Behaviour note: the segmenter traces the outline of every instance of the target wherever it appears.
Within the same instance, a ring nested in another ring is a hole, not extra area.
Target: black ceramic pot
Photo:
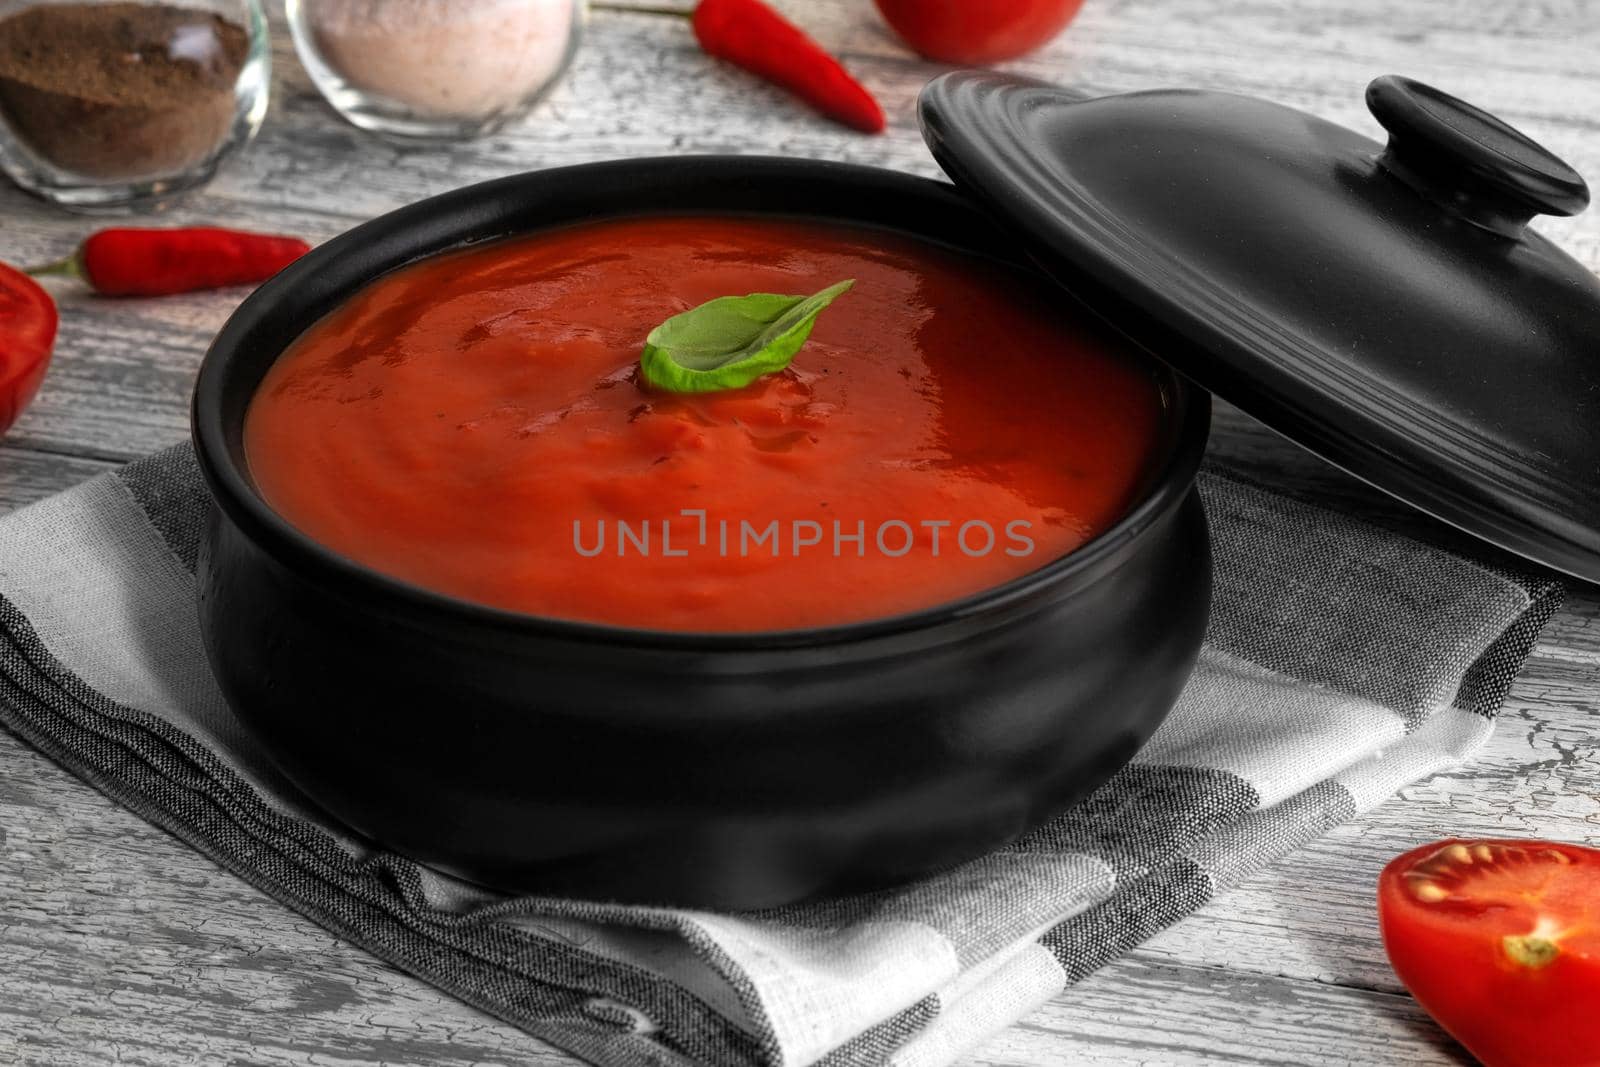
[[[602,217],[670,212],[773,214],[885,227],[986,256],[1014,259],[995,225],[948,186],[877,169],[773,159],[679,158],[603,164],[513,177],[427,200],[364,225],[312,253],[248,299],[218,336],[203,366],[195,398],[195,442],[217,505],[200,560],[201,617],[211,663],[228,699],[285,773],[332,813],[385,846],[488,885],[550,894],[722,908],[750,908],[882,886],[971,858],[1010,841],[1106,781],[1158,727],[1191,671],[1207,618],[1212,574],[1205,521],[1193,484],[1209,428],[1209,397],[1150,358],[1169,412],[1160,454],[1138,502],[1115,527],[1079,551],[992,591],[910,616],[805,632],[706,636],[635,631],[520,616],[459,601],[386,578],[312,543],[272,511],[254,489],[241,445],[245,408],[270,364],[305,328],[380,274],[418,258],[472,242]]]

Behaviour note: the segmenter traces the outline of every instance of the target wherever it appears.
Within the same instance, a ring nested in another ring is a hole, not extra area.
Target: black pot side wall
[[[395,850],[486,884],[540,893],[721,908],[764,907],[820,895],[881,887],[966,860],[1003,845],[1092,791],[1126,763],[1165,717],[1192,668],[1208,614],[1211,570],[1203,510],[1193,494],[1102,575],[1085,585],[1055,588],[999,620],[982,615],[957,619],[914,644],[888,639],[848,650],[802,648],[772,652],[594,654],[557,640],[531,639],[514,649],[470,632],[451,633],[382,615],[276,564],[218,512],[201,560],[201,623],[226,698],[291,779],[340,819]]]

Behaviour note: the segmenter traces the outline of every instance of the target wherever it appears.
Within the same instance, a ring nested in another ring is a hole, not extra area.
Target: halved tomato
[[[34,396],[46,372],[58,324],[57,308],[49,294],[26,274],[0,263],[0,437],[6,432]]]
[[[1385,947],[1396,972],[1420,1004],[1487,1067],[1600,1067],[1600,850],[1540,841],[1494,840],[1446,840],[1418,848],[1393,860],[1382,873],[1379,886],[1379,917]]]

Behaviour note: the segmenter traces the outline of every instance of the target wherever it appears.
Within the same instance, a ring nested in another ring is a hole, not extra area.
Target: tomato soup
[[[955,600],[1034,571],[1102,532],[1131,506],[1159,440],[1163,401],[1154,378],[1067,312],[1065,298],[1024,273],[904,236],[822,224],[741,218],[655,217],[587,224],[442,255],[383,276],[311,328],[274,364],[251,404],[244,431],[249,470],[268,503],[311,538],[377,571],[440,593],[537,616],[669,631],[748,632],[820,627],[901,614]],[[719,297],[754,293],[811,294],[847,278],[857,284],[825,311],[789,368],[731,393],[661,394],[642,382],[637,364],[646,336],[666,319]]]

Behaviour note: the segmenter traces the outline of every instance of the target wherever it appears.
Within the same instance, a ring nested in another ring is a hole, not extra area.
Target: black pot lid
[[[1505,548],[1590,581],[1600,580],[1600,279],[1525,225],[1536,214],[1572,215],[1587,206],[1588,190],[1573,169],[1493,116],[1429,87],[1398,77],[1379,78],[1367,90],[1368,107],[1389,132],[1388,146],[1294,109],[1241,95],[1167,89],[1093,98],[1039,82],[996,74],[956,73],[932,82],[920,101],[925,136],[938,162],[958,184],[1010,224],[1042,266],[1073,294],[1153,354],[1288,437],[1410,504]]]

